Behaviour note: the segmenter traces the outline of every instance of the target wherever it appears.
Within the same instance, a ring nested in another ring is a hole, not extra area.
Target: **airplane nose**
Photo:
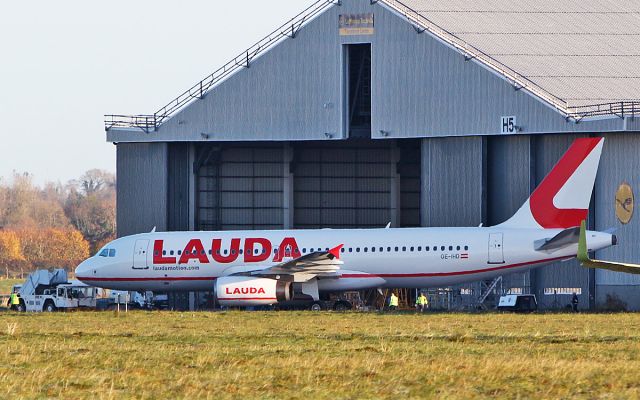
[[[76,267],[75,272],[76,277],[81,280],[82,277],[88,277],[91,269],[90,260],[85,260]]]

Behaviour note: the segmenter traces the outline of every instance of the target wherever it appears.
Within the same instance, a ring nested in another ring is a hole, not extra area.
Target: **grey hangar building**
[[[107,140],[117,147],[117,223],[119,236],[151,231],[291,229],[396,227],[491,226],[510,218],[577,137],[606,136],[588,220],[590,229],[616,229],[619,245],[596,253],[597,258],[640,263],[640,226],[631,213],[622,223],[616,212],[616,196],[622,184],[628,190],[640,187],[640,50],[640,1],[566,0],[531,2],[520,0],[481,2],[462,0],[320,0],[155,113],[148,115],[106,115]],[[573,292],[578,293],[582,310],[604,307],[612,299],[624,302],[628,309],[640,309],[640,276],[583,268],[574,260],[522,273],[506,275],[498,282],[483,282],[435,291],[449,305],[477,301],[490,288],[506,293],[534,293],[542,309],[563,308]]]

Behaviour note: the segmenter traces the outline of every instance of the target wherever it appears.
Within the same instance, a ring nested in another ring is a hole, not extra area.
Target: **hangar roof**
[[[640,98],[640,50],[637,45],[640,38],[640,2],[636,0],[446,0],[381,0],[428,30],[479,61],[499,69],[514,80],[514,84],[524,86],[568,113],[598,114],[598,104],[628,101]]]
[[[640,114],[640,50],[637,44],[640,39],[640,1],[635,0],[379,0],[370,3],[377,3],[405,17],[418,31],[426,31],[512,83],[516,89],[524,89],[551,106],[568,118],[578,121],[587,117],[610,116],[622,117]],[[319,0],[295,17],[173,100],[153,114],[128,116],[108,115],[105,119],[105,128],[138,128],[147,132],[155,130],[167,120],[196,99],[201,99],[221,82],[288,37],[295,37],[298,31],[311,20],[342,0]]]

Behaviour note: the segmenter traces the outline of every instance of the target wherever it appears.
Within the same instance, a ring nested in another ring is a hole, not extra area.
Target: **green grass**
[[[521,315],[505,314],[410,314],[271,312],[228,312],[206,313],[134,312],[126,314],[103,313],[0,314],[0,398],[63,398],[67,399],[180,398],[202,399],[239,398],[393,398],[636,398],[640,396],[640,314],[576,314]]]
[[[24,282],[24,280],[22,279],[0,279],[0,295],[5,294],[9,294],[11,291],[12,287],[16,284],[20,284]]]

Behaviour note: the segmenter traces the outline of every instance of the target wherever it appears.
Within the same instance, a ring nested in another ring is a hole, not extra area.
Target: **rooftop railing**
[[[300,29],[308,22],[334,4],[339,4],[341,0],[321,0],[314,3],[284,24],[246,50],[193,86],[151,115],[105,115],[105,129],[108,130],[115,127],[130,128],[138,128],[148,133],[153,131],[170,117],[196,99],[201,99],[215,86],[240,69],[249,67],[251,61],[281,41],[287,38],[294,38]]]
[[[573,119],[574,118],[578,121],[585,118],[614,115],[622,118],[640,116],[640,101],[621,101],[617,102],[613,102],[573,107],[571,109]]]
[[[115,127],[136,128],[148,133],[155,130],[170,117],[196,99],[201,99],[218,84],[240,69],[249,67],[252,60],[286,38],[294,38],[299,30],[308,22],[334,4],[340,4],[342,0],[319,0],[246,50],[193,86],[151,115],[105,115],[105,129],[108,130]],[[406,18],[420,31],[428,31],[463,54],[467,60],[476,59],[483,64],[512,83],[517,90],[524,89],[551,104],[567,118],[579,121],[585,118],[604,116],[613,116],[624,117],[640,115],[640,101],[625,101],[570,107],[565,100],[552,94],[517,72],[443,28],[434,23],[423,15],[398,0],[384,0],[380,2]]]

